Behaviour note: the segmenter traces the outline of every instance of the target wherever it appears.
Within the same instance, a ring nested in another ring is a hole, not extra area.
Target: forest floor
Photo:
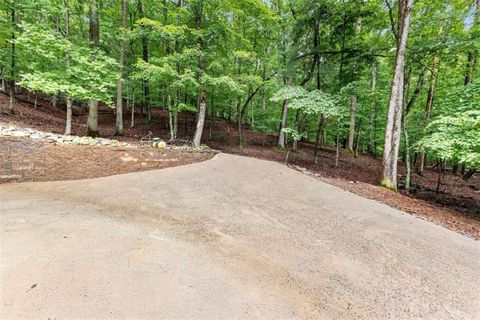
[[[274,162],[221,153],[212,159],[184,166],[77,181],[57,181],[0,185],[0,281],[3,287],[0,319],[51,318],[114,319],[210,319],[215,318],[266,319],[474,319],[479,315],[478,290],[480,283],[480,242],[377,202],[350,193]]]
[[[319,164],[313,163],[313,143],[300,143],[298,152],[289,154],[289,165],[295,169],[328,183],[370,199],[376,200],[477,239],[480,239],[480,173],[466,181],[448,172],[444,173],[441,179],[440,189],[437,193],[438,171],[433,168],[427,167],[424,176],[413,174],[412,178],[413,186],[412,192],[407,195],[403,189],[398,194],[377,186],[381,176],[382,159],[377,159],[367,154],[359,154],[357,158],[353,154],[340,150],[339,167],[335,169],[335,148],[324,145],[319,152]],[[286,153],[276,147],[276,137],[251,130],[247,126],[244,130],[246,145],[242,148],[237,147],[237,132],[233,123],[208,118],[206,123],[203,142],[209,146],[227,153],[236,154],[284,163]],[[28,127],[49,132],[62,133],[65,125],[65,112],[61,109],[53,106],[47,101],[40,99],[36,110],[32,104],[33,96],[19,95],[21,101],[17,101],[15,115],[1,114],[0,123],[13,124],[18,127]],[[99,115],[99,130],[102,137],[117,139],[134,144],[150,131],[155,135],[168,141],[168,115],[160,109],[153,109],[151,123],[137,117],[135,127],[129,128],[130,116],[125,113],[125,134],[121,137],[114,136],[115,116],[111,110],[101,109]],[[179,115],[179,138],[191,139],[195,126],[195,116],[191,114]],[[87,113],[85,108],[79,108],[74,112],[73,125],[73,133],[79,135],[84,133]],[[0,104],[7,105],[7,97],[0,93]],[[405,165],[399,162],[399,175],[405,174]]]

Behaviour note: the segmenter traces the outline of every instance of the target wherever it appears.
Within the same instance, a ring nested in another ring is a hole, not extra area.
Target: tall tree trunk
[[[349,126],[348,149],[349,151],[353,151],[354,147],[356,117],[357,99],[357,95],[354,93],[351,97],[350,116]],[[357,38],[361,31],[361,17],[358,17],[355,23],[355,34]],[[353,80],[356,80],[358,70],[358,66],[356,62],[354,62],[353,71]],[[356,48],[356,46],[353,47]]]
[[[90,26],[89,24],[90,43],[91,47],[97,50],[99,43],[99,28],[98,5],[98,0],[91,0],[90,13]],[[93,137],[99,136],[98,127],[98,102],[96,99],[92,99],[89,104],[89,111],[87,123],[87,135]],[[93,87],[92,89],[94,90],[97,88]]]
[[[432,65],[432,69],[429,88],[428,90],[427,99],[424,112],[424,128],[429,124],[435,95],[436,83],[438,70],[439,58],[438,56],[434,56]],[[424,169],[426,160],[424,151],[421,151],[418,156],[416,170],[417,174],[422,176],[424,173]]]
[[[263,80],[262,97],[262,110],[265,115],[266,112],[266,94],[265,83],[267,75],[267,65],[268,61],[265,61],[263,63],[262,81]],[[266,60],[267,57],[269,53],[269,49],[268,46],[265,50],[266,57],[265,60]]]
[[[464,85],[468,85],[472,83],[473,81],[473,74],[476,57],[474,52],[472,51],[468,53],[467,64],[467,71],[465,76]]]
[[[66,120],[65,135],[71,135],[72,131],[72,109],[73,101],[71,97],[69,96],[68,95],[66,102]]]
[[[121,19],[121,34],[122,36],[120,44],[119,71],[119,78],[117,84],[117,91],[116,114],[116,135],[123,135],[123,98],[122,100],[123,92],[124,64],[126,46],[125,39],[125,32],[127,25],[126,21],[127,13],[127,0],[122,0]]]
[[[383,161],[383,178],[381,184],[386,187],[393,190],[397,191],[397,167],[401,128],[404,87],[404,78],[405,54],[409,28],[410,22],[411,10],[413,6],[413,0],[399,0],[399,8],[397,34],[397,47],[396,60],[392,84],[385,134]]]
[[[473,81],[473,74],[474,68],[476,61],[476,52],[474,51],[470,51],[468,52],[467,63],[467,71],[465,76],[464,85],[468,85],[472,83]],[[473,25],[471,30],[474,29],[475,25],[480,21],[480,0],[476,0],[476,4],[474,14],[474,18]]]
[[[201,94],[199,104],[199,108],[197,124],[194,136],[193,143],[194,147],[199,147],[201,144],[201,139],[202,137],[205,120],[206,106],[206,97],[204,91],[202,90],[200,94]]]
[[[197,122],[196,128],[193,140],[194,147],[199,147],[201,143],[205,120],[206,106],[206,95],[204,86],[200,85],[197,104],[198,113]],[[197,4],[198,7],[196,8],[195,19],[196,30],[202,30],[202,24],[203,8],[204,0],[199,0]],[[199,79],[201,79],[205,72],[205,57],[203,51],[205,49],[203,40],[200,40],[200,48],[201,52],[198,63],[200,72],[199,75]]]
[[[285,148],[286,138],[285,140],[285,135],[282,130],[286,128],[288,113],[288,108],[289,100],[287,99],[283,101],[282,113],[281,117],[281,121],[279,133],[278,143],[278,147],[283,148]],[[289,75],[287,80],[287,84],[288,86],[292,85],[293,79],[292,75]]]
[[[130,128],[133,128],[135,124],[135,91],[133,87],[132,90],[132,97],[131,110],[131,117]]]
[[[373,61],[371,69],[371,93],[370,91],[371,96],[370,119],[370,131],[369,138],[368,151],[371,155],[376,156],[376,141],[375,137],[376,129],[376,123],[377,111],[376,100],[375,93],[376,95],[377,72],[377,66],[375,61]]]
[[[141,107],[140,111],[140,115],[143,116],[144,107],[147,108],[148,118],[149,122],[151,119],[150,102],[150,98],[149,81],[144,79],[142,83],[144,98]],[[143,35],[141,39],[142,45],[142,57],[145,62],[148,62],[149,60],[148,39]],[[139,14],[140,19],[144,18],[144,8],[142,0],[137,0],[137,6]]]
[[[238,138],[238,146],[241,148],[243,148],[243,138],[242,125],[241,106],[241,98],[240,95],[237,99],[237,120]]]
[[[15,74],[16,60],[16,55],[15,38],[16,14],[15,1],[12,1],[11,14],[11,67],[10,74],[11,80],[10,78],[9,93],[9,98],[8,113],[14,113],[14,97],[13,97],[16,80],[15,81],[16,72]]]
[[[323,115],[320,115],[319,117],[316,134],[316,141],[314,149],[314,163],[318,164],[318,153],[321,142],[320,138],[322,129],[323,129],[325,121],[325,119]]]
[[[353,151],[354,145],[355,130],[356,114],[357,98],[356,94],[351,96],[350,115],[349,128],[348,149],[349,151]]]
[[[67,93],[66,102],[66,116],[65,135],[70,135],[72,132],[72,111],[73,101],[72,97],[68,94]],[[65,37],[68,41],[69,33],[69,4],[68,0],[64,0],[64,9]],[[65,61],[67,72],[70,72],[70,63],[69,52],[67,52],[65,57]]]

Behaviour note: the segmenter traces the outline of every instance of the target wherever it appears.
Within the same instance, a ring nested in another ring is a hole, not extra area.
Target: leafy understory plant
[[[284,128],[283,127],[282,132],[287,138],[287,144],[288,146],[286,155],[285,159],[285,163],[288,163],[288,160],[290,152],[293,151],[293,146],[297,144],[301,139],[305,137],[305,134],[303,134],[292,128]],[[292,141],[292,143],[288,145],[288,141]]]

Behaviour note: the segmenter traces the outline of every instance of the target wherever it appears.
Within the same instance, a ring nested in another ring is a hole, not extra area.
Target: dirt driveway
[[[348,193],[278,164],[250,158],[221,154],[211,160],[186,166],[88,180],[0,185],[1,237],[1,318],[72,319],[133,318],[137,319],[316,318],[328,319],[373,318],[404,319],[408,318],[465,319],[480,319],[480,243],[382,204]]]

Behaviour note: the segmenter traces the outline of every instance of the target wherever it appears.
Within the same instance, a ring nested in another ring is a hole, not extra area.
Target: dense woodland
[[[237,125],[239,148],[245,144],[243,127],[278,135],[278,148],[295,151],[300,140],[315,143],[313,162],[318,162],[317,151],[322,144],[346,149],[355,154],[361,152],[383,157],[383,186],[397,190],[397,165],[399,158],[407,164],[406,189],[412,172],[422,175],[426,165],[433,165],[442,170],[449,170],[468,179],[480,166],[480,72],[478,66],[480,43],[480,0],[234,0],[3,0],[0,5],[0,73],[3,91],[10,96],[10,104],[2,106],[2,112],[15,112],[15,93],[21,89],[48,97],[54,104],[66,108],[65,133],[71,134],[72,110],[88,107],[87,135],[98,136],[98,104],[112,108],[116,115],[116,134],[123,135],[124,127],[152,121],[152,109],[159,108],[168,111],[170,139],[177,139],[179,114],[192,113],[196,118],[196,131],[191,138],[195,146],[200,146],[206,117],[224,119]]]

